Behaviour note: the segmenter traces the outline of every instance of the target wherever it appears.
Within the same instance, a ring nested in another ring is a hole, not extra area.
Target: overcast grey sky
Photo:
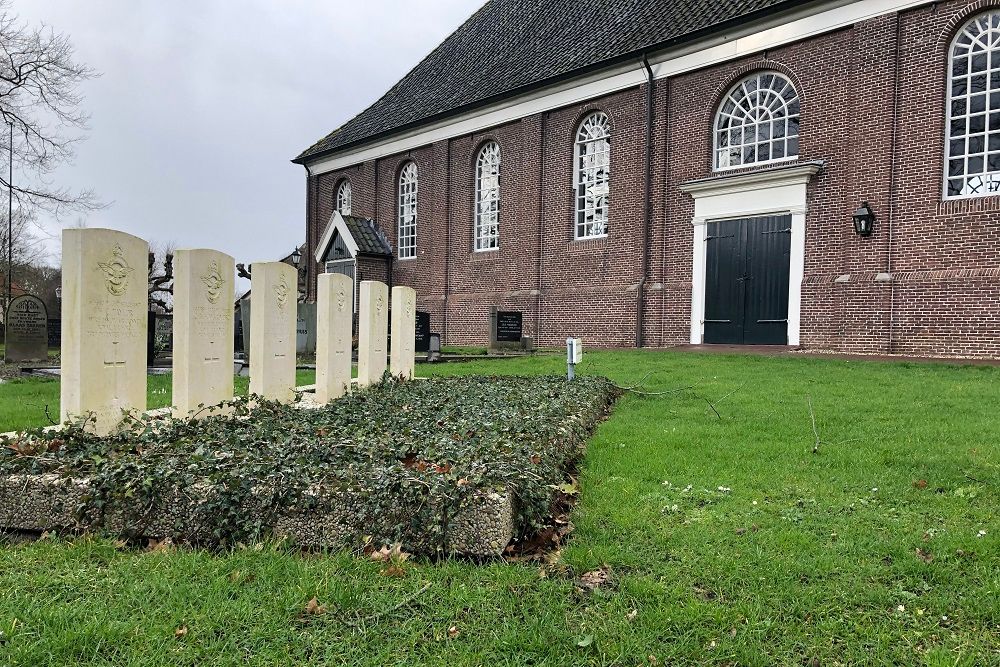
[[[337,1],[301,0],[12,0],[12,10],[30,22],[41,21],[70,36],[80,61],[103,73],[84,87],[85,109],[91,116],[89,138],[78,146],[76,162],[57,173],[58,182],[79,189],[92,188],[111,207],[85,216],[87,226],[116,228],[161,244],[220,249],[245,262],[280,258],[304,239],[305,169],[288,161],[300,151],[373,102],[482,4],[484,0],[433,0],[418,3],[399,0]]]

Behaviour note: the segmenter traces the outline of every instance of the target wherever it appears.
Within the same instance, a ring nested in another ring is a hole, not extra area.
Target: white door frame
[[[805,236],[805,221],[807,210],[807,184],[822,167],[822,162],[807,162],[768,170],[702,179],[683,184],[679,189],[692,196],[695,202],[692,242],[692,287],[690,344],[704,343],[704,320],[706,289],[707,240],[707,223],[721,220],[791,214],[791,223],[787,344],[795,346],[800,344],[801,286],[804,274]]]

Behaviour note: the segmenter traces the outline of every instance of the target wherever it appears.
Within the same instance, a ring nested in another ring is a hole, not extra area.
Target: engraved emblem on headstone
[[[286,277],[282,275],[279,282],[273,287],[276,297],[278,307],[282,309],[285,307],[290,289],[288,285]]]
[[[112,258],[107,262],[99,262],[98,267],[105,275],[106,287],[109,293],[115,296],[121,296],[126,293],[130,274],[135,271],[128,263],[124,256],[124,252],[120,245],[116,243],[112,251]]]
[[[377,313],[380,315],[384,308],[384,301],[383,296],[379,295],[376,300],[375,307]]]
[[[413,300],[407,299],[405,305],[405,311],[408,318],[413,316],[414,312],[414,305]]]
[[[210,304],[216,304],[220,298],[225,284],[225,280],[218,266],[218,262],[213,260],[209,265],[207,273],[200,278],[206,287],[206,297]]]
[[[339,312],[343,312],[346,307],[346,291],[342,288],[337,291],[337,308]]]

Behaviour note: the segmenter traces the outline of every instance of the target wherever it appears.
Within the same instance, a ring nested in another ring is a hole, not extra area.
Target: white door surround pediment
[[[704,340],[704,326],[707,250],[707,223],[720,220],[782,214],[790,214],[792,219],[790,257],[788,313],[788,345],[800,345],[801,286],[804,272],[805,234],[805,217],[807,210],[807,184],[823,167],[823,162],[813,161],[793,164],[760,171],[718,175],[682,184],[679,189],[694,199],[692,247],[692,298],[690,340],[691,344],[702,344]]]

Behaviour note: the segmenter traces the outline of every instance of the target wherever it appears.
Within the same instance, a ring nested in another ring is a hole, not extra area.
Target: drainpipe
[[[446,227],[444,255],[444,291],[443,324],[442,328],[444,343],[448,338],[448,316],[450,281],[450,246],[452,222],[451,179],[452,166],[451,161],[451,139],[446,139],[446,192],[445,203],[447,212],[446,217]]]
[[[900,30],[901,16],[897,11],[895,28],[893,98],[889,195],[889,212],[887,222],[887,243],[886,272],[889,276],[890,301],[888,329],[888,354],[892,354],[894,346],[894,318],[895,282],[892,272],[893,230],[895,221],[896,195],[897,138],[899,119],[899,77],[900,55]]]
[[[543,246],[545,217],[544,212],[544,205],[545,199],[544,195],[546,158],[545,153],[545,135],[547,113],[542,111],[540,121],[540,142],[539,151],[540,169],[538,197],[538,211],[537,264],[537,278],[535,326],[535,346],[541,345],[541,315],[543,280]]]
[[[313,290],[313,286],[317,281],[315,274],[316,270],[313,226],[314,225],[313,216],[313,196],[310,170],[308,165],[303,164],[306,174],[306,245],[307,251],[305,259],[307,262],[307,281],[306,296],[308,301]]]
[[[649,233],[651,222],[652,166],[652,138],[654,78],[647,55],[643,54],[642,62],[647,76],[646,106],[645,147],[645,175],[644,194],[641,274],[637,289],[635,347],[642,348],[643,340],[644,292],[648,270],[648,259]]]

